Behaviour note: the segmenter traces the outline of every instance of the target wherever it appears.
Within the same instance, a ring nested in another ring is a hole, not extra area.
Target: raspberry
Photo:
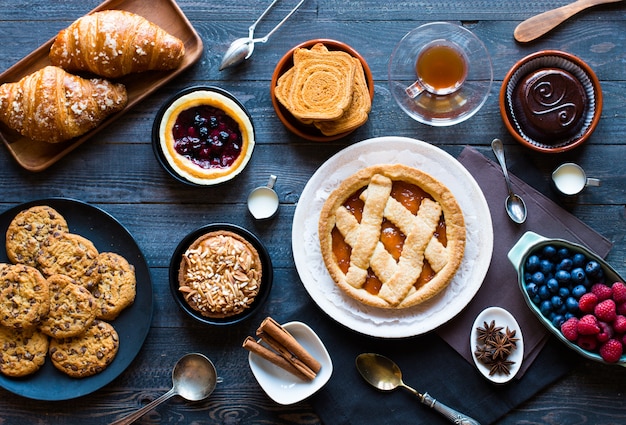
[[[611,363],[618,362],[623,352],[623,346],[621,342],[615,339],[611,339],[606,342],[602,344],[599,350],[600,354],[604,361]]]
[[[615,331],[616,332],[621,334],[626,333],[626,316],[622,315],[617,315],[616,318],[613,323],[613,327]]]
[[[613,284],[611,288],[613,292],[613,300],[618,304],[625,302],[626,302],[626,284],[623,283],[618,281]]]
[[[572,341],[576,341],[578,338],[578,329],[577,331],[578,320],[575,316],[565,321],[561,326],[561,331],[567,340]]]
[[[594,309],[594,313],[599,320],[607,322],[611,322],[615,320],[616,314],[616,307],[615,302],[611,299],[606,299],[598,304]]]
[[[577,345],[582,348],[588,351],[592,351],[596,349],[598,344],[598,343],[596,339],[593,335],[580,335],[576,342]]]
[[[598,302],[598,297],[594,293],[588,292],[581,296],[579,300],[579,308],[581,312],[586,313],[593,313],[594,309]]]
[[[600,329],[600,332],[596,335],[596,339],[600,342],[605,342],[612,338],[614,334],[614,330],[612,326],[606,322],[598,321],[598,325]]]
[[[618,314],[620,314],[626,316],[626,302],[625,302],[617,304],[616,310]]]
[[[597,319],[593,314],[588,314],[579,319],[577,326],[578,333],[582,335],[595,335],[599,333],[600,329],[597,323]]]
[[[612,298],[612,289],[608,286],[604,284],[599,283],[592,285],[591,292],[593,293],[598,297],[598,301],[601,301]]]

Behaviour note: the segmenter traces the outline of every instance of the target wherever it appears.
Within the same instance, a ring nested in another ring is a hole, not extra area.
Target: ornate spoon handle
[[[435,398],[431,397],[427,392],[419,397],[421,402],[435,410],[451,421],[453,423],[459,425],[480,425],[480,423],[474,419],[467,416],[439,402]]]

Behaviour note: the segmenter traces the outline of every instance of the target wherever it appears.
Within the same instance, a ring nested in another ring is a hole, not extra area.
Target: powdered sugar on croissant
[[[127,94],[124,85],[112,83],[102,79],[84,79],[66,72],[62,69],[54,66],[47,66],[38,71],[26,76],[17,82],[0,84],[0,121],[24,136],[36,141],[55,143],[71,139],[81,135],[95,127],[108,116],[123,109],[127,102]]]
[[[116,78],[132,73],[154,70],[169,70],[177,68],[182,61],[185,51],[183,42],[157,25],[136,14],[120,10],[106,10],[81,17],[67,28],[60,31],[51,47],[49,57],[52,64],[63,68],[68,71],[87,71],[106,78]]]

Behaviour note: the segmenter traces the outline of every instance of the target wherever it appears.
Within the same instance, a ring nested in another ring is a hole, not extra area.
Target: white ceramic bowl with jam
[[[155,155],[165,170],[176,179],[189,185],[204,186],[219,184],[231,180],[243,171],[250,159],[255,145],[255,134],[252,118],[243,105],[230,93],[221,88],[210,87],[191,87],[180,92],[167,101],[158,113],[153,124],[152,138]]]

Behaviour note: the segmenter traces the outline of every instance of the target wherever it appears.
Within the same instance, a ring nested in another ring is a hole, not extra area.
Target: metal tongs
[[[251,56],[254,50],[254,43],[266,43],[270,36],[303,4],[305,0],[300,0],[298,4],[266,35],[261,38],[254,38],[254,32],[257,25],[267,14],[270,10],[279,0],[273,0],[272,2],[261,15],[249,28],[249,36],[234,40],[224,55],[219,69],[220,71],[226,68],[240,64]]]

